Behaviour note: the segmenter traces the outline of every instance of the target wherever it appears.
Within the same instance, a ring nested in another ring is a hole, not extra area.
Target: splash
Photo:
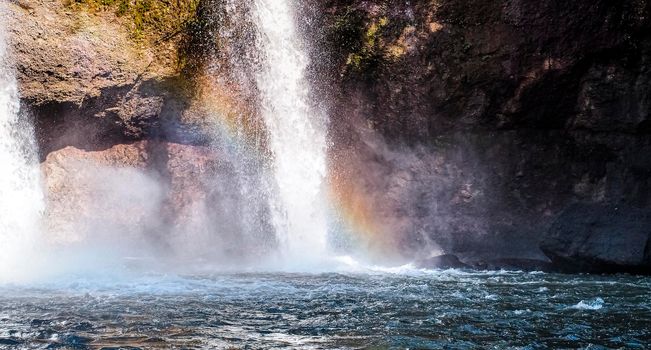
[[[603,299],[599,297],[589,300],[582,300],[578,303],[577,304],[570,307],[570,309],[585,310],[599,310],[603,308],[604,304],[605,303]]]
[[[33,129],[24,114],[20,113],[20,104],[17,83],[9,58],[4,28],[0,28],[0,193],[0,246],[2,250],[0,257],[0,281],[10,281],[22,279],[25,271],[33,261],[31,253],[38,242],[38,236],[41,214],[44,209],[44,202],[40,179],[40,173],[36,153]],[[7,23],[0,16],[0,23]],[[0,13],[4,13],[1,7]]]
[[[306,77],[308,60],[298,34],[292,2],[288,0],[255,0],[252,9],[252,14],[257,31],[256,47],[261,58],[257,81],[261,96],[261,111],[269,136],[269,146],[273,154],[274,177],[277,195],[271,200],[272,220],[285,260],[302,262],[318,260],[327,253],[327,226],[324,187],[326,172],[326,138],[324,117],[309,106],[309,89]]]

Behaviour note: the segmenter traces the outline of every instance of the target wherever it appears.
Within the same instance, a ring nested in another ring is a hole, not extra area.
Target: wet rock
[[[210,148],[197,146],[151,141],[143,141],[127,144],[119,144],[104,150],[90,151],[69,147],[50,153],[42,166],[47,194],[48,208],[46,221],[50,240],[60,243],[84,241],[87,237],[119,234],[125,237],[139,237],[151,231],[161,235],[169,229],[168,224],[183,227],[197,218],[192,215],[200,208],[210,207],[205,198],[220,198],[212,185],[215,178],[219,178],[219,171],[225,171],[219,165],[217,153]]]
[[[465,264],[459,260],[457,256],[450,254],[444,254],[419,261],[415,264],[418,268],[433,269],[451,269],[455,268],[459,269],[464,268],[469,268],[470,266]]]
[[[541,243],[541,248],[552,261],[555,268],[569,272],[635,272],[647,274],[651,273],[651,212],[632,207],[605,205],[583,204],[577,204],[570,207],[560,215],[550,229],[549,236]]]
[[[550,232],[549,228],[568,207],[577,202],[632,207],[651,212],[651,179],[649,92],[651,52],[651,7],[648,1],[619,2],[581,0],[560,4],[548,0],[537,2],[443,0],[432,2],[409,2],[381,5],[376,1],[352,1],[330,0],[317,3],[322,28],[321,47],[312,57],[330,89],[325,95],[334,99],[331,125],[337,173],[348,175],[339,201],[362,212],[357,216],[384,229],[372,228],[373,246],[398,254],[428,256],[434,251],[447,251],[469,262],[527,268],[531,261],[546,261],[539,245]],[[332,59],[317,60],[326,51]]]

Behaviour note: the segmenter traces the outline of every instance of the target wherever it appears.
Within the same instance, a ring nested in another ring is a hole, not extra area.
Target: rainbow
[[[378,204],[383,201],[378,196],[378,192],[368,186],[363,174],[361,162],[357,160],[352,150],[343,151],[334,148],[329,151],[329,172],[326,181],[328,200],[340,230],[359,246],[368,256],[388,258],[386,256],[396,255],[397,239],[396,235],[392,234],[390,218],[383,214],[387,211]],[[228,146],[239,147],[247,147],[258,159],[265,161],[273,157],[267,146],[267,133],[263,122],[255,109],[249,107],[256,104],[243,98],[236,84],[226,84],[210,77],[199,78],[196,108],[208,118],[208,122],[226,142]]]

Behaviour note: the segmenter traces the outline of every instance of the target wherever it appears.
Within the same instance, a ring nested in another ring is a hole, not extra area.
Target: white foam
[[[571,309],[584,310],[599,310],[603,308],[604,304],[605,303],[603,299],[599,297],[589,300],[582,300],[578,303],[577,304],[570,307]]]
[[[270,138],[269,142],[273,157],[276,196],[270,196],[273,222],[282,250],[281,254],[290,264],[321,260],[327,253],[327,232],[325,182],[327,167],[325,117],[309,106],[309,85],[306,78],[308,59],[302,46],[295,21],[296,16],[290,0],[254,0],[252,11],[257,29],[257,48],[263,60],[256,80],[260,91],[262,113]]]

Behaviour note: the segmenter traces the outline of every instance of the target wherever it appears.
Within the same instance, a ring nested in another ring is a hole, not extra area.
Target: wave
[[[599,310],[603,308],[605,303],[605,302],[602,298],[598,297],[595,298],[590,300],[582,300],[578,303],[570,307],[570,309],[585,310]]]

